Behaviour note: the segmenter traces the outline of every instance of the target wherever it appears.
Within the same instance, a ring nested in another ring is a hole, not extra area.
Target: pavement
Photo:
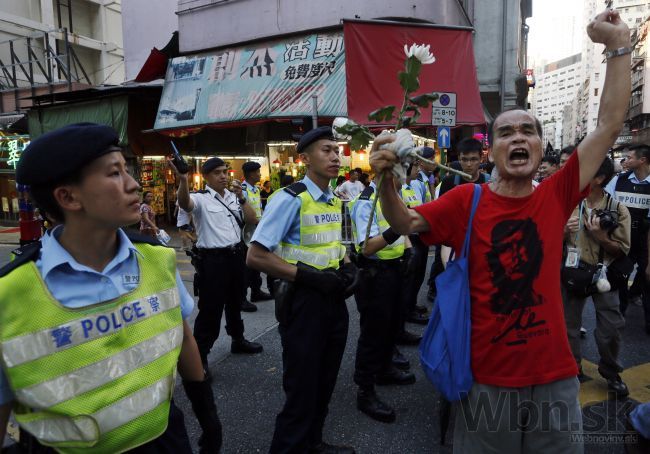
[[[275,417],[283,405],[281,345],[274,315],[274,302],[257,303],[258,312],[243,314],[247,338],[261,343],[265,349],[262,354],[250,356],[229,354],[230,341],[223,330],[209,357],[210,368],[214,378],[213,387],[224,430],[224,453],[251,453],[268,452],[273,432]],[[324,433],[325,441],[355,446],[357,453],[451,453],[453,426],[449,428],[446,445],[440,447],[439,396],[420,370],[417,347],[400,347],[401,351],[410,359],[417,381],[413,386],[379,387],[378,391],[381,397],[396,408],[397,420],[394,424],[385,424],[371,420],[356,409],[356,387],[353,382],[354,358],[359,331],[358,315],[353,298],[346,301],[351,318],[348,340]],[[583,341],[584,371],[592,379],[582,384],[580,395],[585,433],[599,436],[586,439],[585,454],[622,454],[626,451],[619,435],[624,433],[624,416],[635,404],[650,401],[650,338],[644,333],[642,308],[630,305],[620,358],[626,370],[622,375],[630,388],[630,399],[619,401],[607,393],[606,383],[597,373],[598,354],[593,334],[596,322],[593,305],[587,304],[582,323],[589,333]],[[175,400],[184,413],[186,426],[196,452],[200,429],[182,388],[179,384],[174,393]],[[177,249],[178,267],[184,283],[192,295],[193,268],[180,246],[178,235],[169,229],[172,238],[170,245]],[[17,235],[0,226],[0,266],[8,260],[8,254],[18,241]],[[430,308],[424,285],[418,300]],[[423,327],[410,324],[410,331],[421,332]],[[189,322],[192,326],[196,313],[196,308]]]

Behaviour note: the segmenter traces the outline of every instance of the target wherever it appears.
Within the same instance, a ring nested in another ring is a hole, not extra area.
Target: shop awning
[[[420,77],[420,89],[416,94],[431,92],[455,92],[457,101],[456,123],[464,125],[486,124],[477,79],[472,40],[472,31],[468,29],[419,24],[411,25],[354,21],[344,21],[344,30],[346,53],[347,96],[348,116],[359,123],[369,124],[367,115],[376,109],[388,105],[402,106],[403,92],[397,78],[398,71],[403,71],[405,58],[404,45],[419,44],[429,45],[436,60],[433,64],[423,65]],[[418,123],[431,125],[431,109],[422,109]]]

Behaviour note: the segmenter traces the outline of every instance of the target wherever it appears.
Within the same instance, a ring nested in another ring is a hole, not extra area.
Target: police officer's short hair
[[[650,146],[646,144],[636,144],[628,147],[629,150],[634,152],[637,159],[645,158],[647,164],[650,164]]]

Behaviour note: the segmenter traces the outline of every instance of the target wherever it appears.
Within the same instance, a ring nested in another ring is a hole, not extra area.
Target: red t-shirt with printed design
[[[500,196],[491,191],[488,184],[482,184],[482,194],[472,225],[469,259],[472,329],[471,349],[472,369],[476,382],[503,387],[521,387],[547,383],[577,375],[577,367],[568,344],[560,287],[563,229],[577,203],[589,193],[588,185],[582,193],[579,189],[579,165],[576,151],[561,170],[543,181],[529,196],[518,198]],[[459,253],[464,240],[472,201],[473,185],[468,184],[456,187],[437,200],[414,208],[429,222],[430,231],[419,235],[426,244],[447,244]]]

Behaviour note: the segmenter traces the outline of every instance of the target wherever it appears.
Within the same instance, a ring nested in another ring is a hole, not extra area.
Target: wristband
[[[606,50],[605,55],[606,59],[608,59],[629,54],[633,52],[633,47],[622,47],[613,50],[607,51]]]
[[[384,239],[389,245],[392,244],[399,239],[401,235],[397,234],[390,226],[387,230],[382,233],[382,236]]]

